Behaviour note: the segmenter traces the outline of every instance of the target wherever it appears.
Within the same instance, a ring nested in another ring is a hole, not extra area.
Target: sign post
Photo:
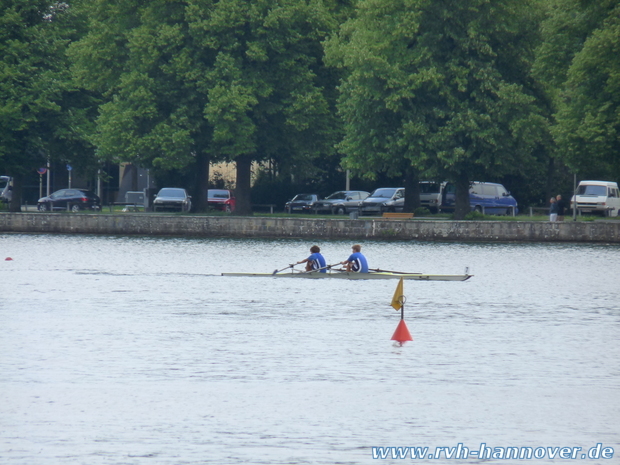
[[[37,171],[39,175],[39,198],[42,198],[43,196],[43,183],[42,178],[43,180],[43,176],[47,171],[47,169],[43,167],[41,169],[40,167]]]
[[[47,183],[46,184],[46,195],[49,196],[50,194],[50,172],[51,174],[50,166],[50,162],[49,157],[47,163],[46,179]]]

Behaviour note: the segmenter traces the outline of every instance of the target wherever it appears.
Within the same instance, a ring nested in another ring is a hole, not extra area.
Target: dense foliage
[[[467,187],[472,180],[504,182],[522,203],[542,203],[550,191],[569,192],[573,176],[617,180],[620,175],[620,8],[618,0],[473,0],[466,2],[455,0],[157,0],[146,2],[136,0],[52,2],[41,0],[0,0],[0,174],[15,177],[14,210],[19,209],[21,179],[50,160],[71,164],[94,179],[103,162],[131,162],[150,169],[161,182],[181,176],[194,195],[195,205],[203,209],[211,162],[230,161],[236,163],[239,213],[251,213],[251,203],[287,197],[298,189],[313,188],[324,194],[342,187],[346,168],[359,187],[387,181],[416,187],[418,179],[453,180],[457,185],[457,218],[467,212]],[[267,161],[271,169],[259,176],[252,201],[250,187],[252,163]],[[415,189],[409,187],[406,209],[416,208]]]
[[[412,169],[427,177],[437,177],[455,181],[461,202],[457,204],[457,217],[462,218],[469,210],[468,190],[471,180],[488,180],[519,171],[521,166],[534,163],[532,155],[543,139],[544,121],[535,103],[535,92],[528,76],[536,39],[535,3],[521,0],[473,0],[466,2],[455,0],[368,0],[361,2],[356,16],[343,25],[340,36],[331,43],[328,51],[335,61],[348,70],[340,96],[340,114],[345,124],[345,137],[341,145],[346,166],[373,177],[378,169],[400,174]]]
[[[96,111],[96,102],[85,92],[75,87],[68,69],[69,64],[65,52],[69,43],[80,34],[79,27],[84,21],[73,13],[67,4],[28,0],[2,0],[0,14],[0,172],[14,178],[13,200],[10,209],[15,212],[20,210],[22,179],[45,165],[51,156],[93,173],[97,172],[97,164],[92,157],[93,151],[87,140],[89,122]]]

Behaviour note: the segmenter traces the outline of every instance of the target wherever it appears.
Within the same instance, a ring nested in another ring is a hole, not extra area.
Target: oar
[[[376,269],[369,269],[369,271],[379,272],[383,272],[397,274],[421,274],[423,273],[415,272],[407,272],[395,271]]]
[[[297,265],[295,264],[291,264],[286,267],[282,269],[278,270],[277,269],[271,274],[274,275],[289,268],[292,268]]]

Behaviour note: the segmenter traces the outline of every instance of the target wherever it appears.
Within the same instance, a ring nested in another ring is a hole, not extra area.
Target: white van
[[[433,213],[437,213],[441,204],[442,195],[446,182],[421,181],[419,184],[420,188],[420,205],[429,209]]]
[[[571,200],[571,210],[575,206],[575,199],[577,203],[577,210],[581,213],[600,213],[606,216],[618,216],[620,209],[620,191],[616,182],[602,181],[580,181],[576,193]]]

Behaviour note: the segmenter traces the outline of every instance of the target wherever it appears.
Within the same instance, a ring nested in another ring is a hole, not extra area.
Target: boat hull
[[[429,281],[464,281],[473,276],[468,274],[456,275],[443,275],[416,273],[401,273],[379,272],[360,273],[354,272],[331,272],[326,273],[314,272],[306,272],[292,273],[222,273],[222,276],[251,277],[293,278],[308,279],[399,279]]]

